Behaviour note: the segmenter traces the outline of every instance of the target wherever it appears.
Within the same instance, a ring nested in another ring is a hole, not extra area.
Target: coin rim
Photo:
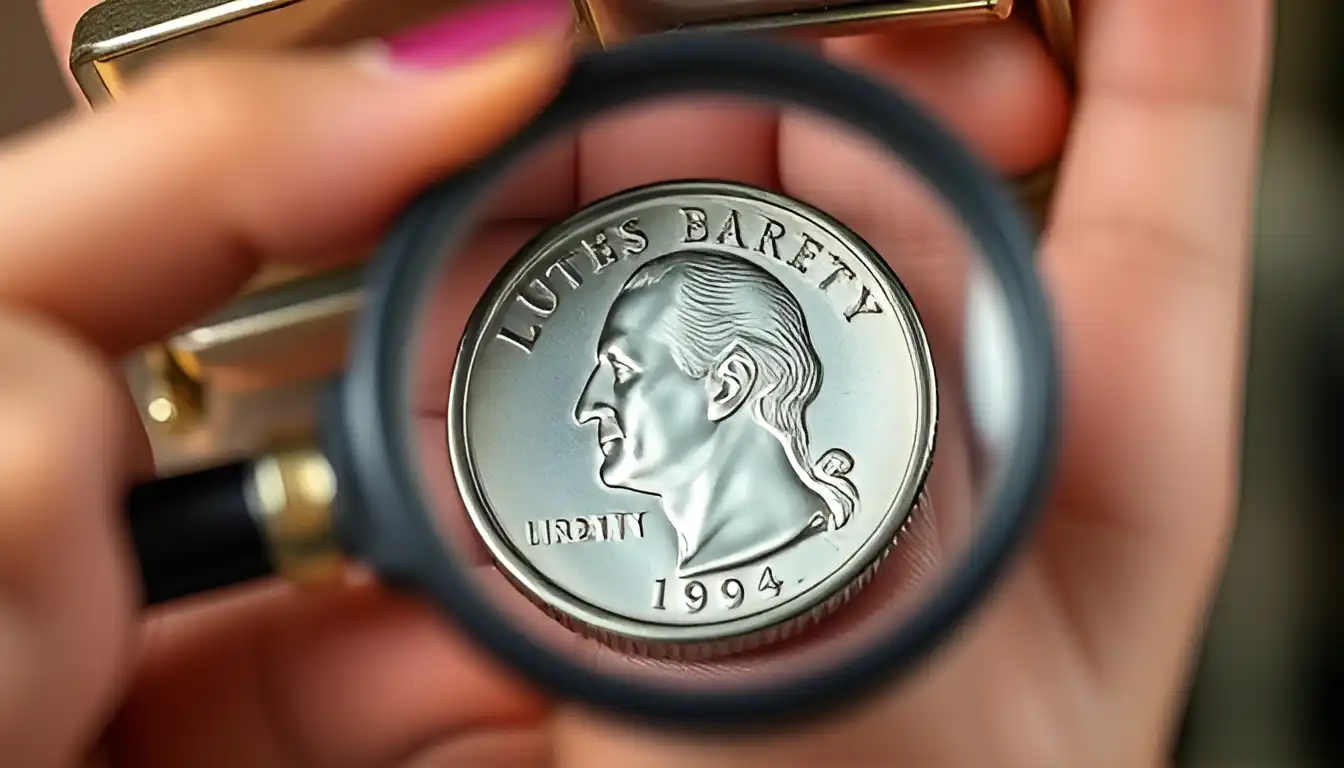
[[[786,195],[741,182],[705,179],[683,179],[651,183],[623,190],[594,201],[529,239],[499,270],[473,308],[458,345],[450,385],[445,427],[454,480],[472,523],[508,580],[553,617],[593,638],[643,655],[682,656],[689,647],[749,637],[810,617],[822,607],[834,602],[827,614],[846,601],[835,599],[878,568],[911,514],[923,490],[935,453],[938,418],[937,377],[924,323],[910,293],[893,268],[864,238],[822,210]],[[746,616],[703,624],[662,624],[631,618],[593,604],[557,584],[516,549],[503,529],[492,506],[486,499],[465,419],[476,360],[489,339],[486,329],[537,260],[543,258],[573,232],[627,208],[655,203],[659,197],[670,196],[717,196],[779,207],[812,221],[849,246],[859,260],[879,281],[905,334],[915,374],[916,398],[919,403],[914,444],[899,490],[883,512],[883,520],[837,568],[795,598]],[[711,648],[700,648],[696,656],[719,655]],[[571,625],[575,621],[595,631]]]

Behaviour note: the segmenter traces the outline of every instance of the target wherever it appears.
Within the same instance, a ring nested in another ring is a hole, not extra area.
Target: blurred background
[[[1242,503],[1238,530],[1177,752],[1178,764],[1192,766],[1344,766],[1344,520],[1335,513],[1344,505],[1344,367],[1344,209],[1344,7],[1341,0],[1281,0],[1276,69],[1260,200]],[[58,64],[48,49],[33,0],[0,0],[0,138],[54,116],[71,107]]]

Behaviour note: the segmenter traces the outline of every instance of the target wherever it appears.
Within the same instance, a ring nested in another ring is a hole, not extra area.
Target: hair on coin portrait
[[[656,496],[677,537],[677,575],[685,577],[746,565],[821,532],[844,527],[858,510],[858,490],[846,476],[854,462],[847,452],[834,447],[813,461],[806,412],[819,395],[826,378],[800,303],[780,279],[743,257],[687,248],[648,260],[627,279],[610,305],[598,338],[595,364],[578,397],[573,416],[578,425],[597,424],[598,480],[605,486]]]

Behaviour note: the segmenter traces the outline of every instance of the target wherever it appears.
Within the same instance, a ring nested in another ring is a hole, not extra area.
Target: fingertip
[[[81,16],[94,4],[96,0],[39,0],[38,6],[56,61],[60,67],[65,82],[71,94],[75,96],[77,103],[88,104],[83,99],[77,84],[67,65],[71,47],[74,30]]]
[[[547,703],[456,634],[432,608],[416,600],[391,593],[373,583],[353,584],[332,593],[305,593],[280,583],[266,583],[170,610],[159,619],[152,643],[147,640],[140,675],[110,736],[117,760],[142,766],[227,766],[271,764],[397,764],[418,749],[501,729],[524,728],[543,719]]]
[[[8,173],[29,183],[0,188],[0,227],[11,237],[0,274],[0,292],[7,301],[59,319],[113,353],[124,352],[163,335],[224,304],[263,263],[286,263],[307,268],[338,266],[349,254],[349,244],[375,241],[393,217],[422,189],[500,144],[544,105],[567,72],[571,49],[564,36],[544,32],[477,58],[437,69],[368,66],[367,54],[248,54],[222,52],[187,54],[142,75],[129,97],[62,130],[51,129],[5,155]]]
[[[451,69],[428,80],[426,87],[432,90],[426,96],[444,108],[442,114],[453,117],[453,141],[442,141],[444,148],[452,150],[451,163],[464,162],[475,157],[508,135],[510,130],[528,119],[557,91],[568,71],[572,56],[572,46],[568,39],[548,32],[515,42],[485,57]],[[473,113],[475,120],[461,120],[463,112]]]

